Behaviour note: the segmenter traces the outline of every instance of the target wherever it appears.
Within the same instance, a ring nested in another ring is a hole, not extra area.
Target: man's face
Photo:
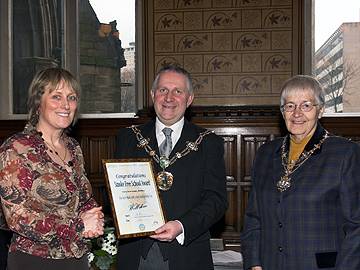
[[[188,91],[186,81],[186,77],[183,75],[175,72],[169,71],[161,74],[158,83],[157,88],[152,91],[151,92],[152,99],[154,104],[155,111],[157,115],[161,122],[167,126],[171,126],[182,118],[185,113],[187,107],[191,105],[194,95]]]

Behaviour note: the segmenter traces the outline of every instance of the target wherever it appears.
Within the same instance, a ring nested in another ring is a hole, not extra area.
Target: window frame
[[[3,67],[0,72],[0,94],[2,98],[0,100],[0,119],[14,119],[10,114],[12,111],[12,100],[11,96],[12,90],[12,69],[9,67],[12,67],[12,52],[11,47],[12,35],[11,26],[12,28],[11,19],[11,0],[4,0],[0,2],[0,40],[1,38],[0,47],[0,65]],[[21,119],[22,117],[18,118]]]
[[[302,32],[303,37],[299,40],[303,40],[303,45],[302,43],[303,48],[302,52],[303,54],[302,59],[303,65],[303,69],[300,69],[304,74],[311,75],[313,74],[313,67],[315,51],[315,37],[314,39],[315,31],[315,0],[302,0],[303,19],[302,26],[303,31]],[[324,112],[323,117],[330,117],[334,118],[339,117],[360,117],[360,111],[358,112],[349,112],[343,113],[345,112],[338,113]]]
[[[12,0],[4,0],[0,2],[0,65],[8,68],[2,68],[0,72],[0,120],[22,120],[27,118],[27,114],[13,114],[12,91],[13,87],[12,82],[13,78],[12,39],[13,41],[12,30]],[[79,0],[62,0],[64,25],[63,24],[64,33],[63,46],[64,50],[63,59],[63,68],[68,69],[79,80],[80,76],[79,35]],[[136,103],[138,111],[144,107],[143,103],[145,90],[143,76],[140,74],[146,74],[144,71],[144,31],[145,27],[144,14],[145,10],[144,6],[145,0],[135,0],[135,15],[137,18],[135,27],[136,31],[135,35],[136,49],[136,67],[135,65],[136,80],[135,86],[136,92]],[[113,113],[91,114],[80,114],[79,118],[130,118],[135,117],[136,112],[131,113]]]

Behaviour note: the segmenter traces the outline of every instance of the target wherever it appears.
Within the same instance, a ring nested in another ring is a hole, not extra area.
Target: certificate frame
[[[109,195],[116,233],[118,238],[126,238],[147,236],[153,234],[156,229],[166,223],[166,218],[164,214],[163,207],[159,192],[154,176],[152,160],[148,158],[142,158],[140,159],[103,159],[102,162],[105,174],[106,183],[106,187]]]

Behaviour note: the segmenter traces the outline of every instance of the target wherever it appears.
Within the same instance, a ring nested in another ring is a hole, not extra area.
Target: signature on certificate
[[[135,210],[145,208],[148,206],[144,203],[131,203],[129,206],[129,210],[132,211],[130,210]]]

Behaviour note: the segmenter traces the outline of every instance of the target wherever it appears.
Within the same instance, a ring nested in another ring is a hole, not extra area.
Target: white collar
[[[176,144],[181,135],[181,134],[185,121],[183,116],[179,121],[174,124],[170,126],[167,126],[162,123],[159,119],[160,118],[156,117],[155,130],[156,128],[156,136],[158,143],[159,146],[161,143],[165,138],[165,136],[162,130],[164,127],[168,127],[172,129],[173,131],[171,135],[173,144],[173,146]]]

